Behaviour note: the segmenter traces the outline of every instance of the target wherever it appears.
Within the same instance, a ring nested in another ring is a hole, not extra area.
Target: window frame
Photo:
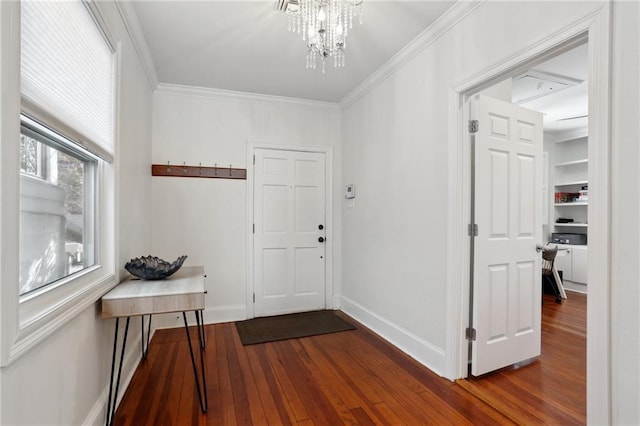
[[[116,172],[118,141],[118,108],[120,96],[120,79],[121,45],[113,43],[113,38],[100,13],[100,5],[95,2],[85,3],[93,15],[96,24],[105,37],[107,43],[113,47],[114,109],[114,151],[111,161],[103,155],[96,155],[103,159],[96,164],[95,204],[96,230],[95,241],[96,245],[94,265],[60,280],[59,284],[44,287],[20,297],[18,288],[19,276],[18,258],[19,248],[19,198],[21,113],[29,116],[71,139],[86,142],[84,138],[64,124],[30,104],[20,93],[20,50],[21,25],[20,2],[0,2],[0,84],[3,95],[0,101],[0,141],[0,205],[16,207],[0,209],[0,250],[3,254],[0,259],[0,367],[10,365],[82,312],[97,302],[101,296],[118,284],[118,272],[115,265],[117,257],[116,198]]]
[[[83,162],[84,166],[83,173],[83,246],[89,249],[84,250],[85,256],[90,256],[92,264],[79,271],[74,272],[23,293],[19,289],[19,295],[21,302],[31,299],[56,286],[66,284],[75,275],[95,265],[98,258],[97,252],[96,238],[99,234],[96,229],[97,225],[96,205],[97,183],[101,180],[97,177],[97,172],[101,159],[64,135],[57,132],[21,113],[21,134],[34,140],[41,146],[40,151],[45,158],[36,161],[49,163],[49,155],[54,150]],[[20,170],[21,177],[40,179],[46,182],[50,182],[50,177],[45,168],[45,176],[35,176],[30,173],[26,173]]]

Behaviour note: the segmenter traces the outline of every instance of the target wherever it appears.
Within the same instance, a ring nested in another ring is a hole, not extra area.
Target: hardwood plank
[[[263,408],[265,415],[265,424],[273,424],[292,425],[291,421],[279,395],[274,393],[271,389],[276,388],[269,368],[267,371],[263,370],[254,345],[246,347],[246,353],[249,366],[255,382],[256,391]]]
[[[210,417],[209,421],[211,424],[236,425],[236,417],[235,408],[232,390],[232,380],[229,369],[227,354],[227,348],[224,333],[224,327],[219,327],[214,345],[215,355],[217,360],[216,365],[216,370],[218,374],[218,387],[213,389],[210,393],[214,397],[212,399],[217,402],[212,411],[215,415],[215,422],[212,422],[214,416]]]
[[[274,401],[266,395],[262,398],[259,390],[257,381],[251,367],[248,354],[237,335],[232,333],[230,329],[227,337],[233,345],[234,351],[238,359],[238,370],[242,377],[243,384],[246,390],[247,397],[246,408],[250,415],[252,424],[268,424],[267,415],[264,405]],[[245,407],[237,407],[242,410]]]
[[[240,425],[247,424],[251,424],[251,414],[248,409],[249,404],[248,400],[247,389],[240,366],[238,355],[235,350],[235,345],[231,337],[231,329],[227,328],[223,330],[223,337],[225,341],[228,375],[230,379],[230,388],[233,402],[232,407],[235,413],[235,423]]]
[[[514,421],[532,424],[586,424],[586,295],[570,292],[567,299],[560,304],[555,303],[554,296],[544,295],[542,330],[542,355],[532,363],[519,367],[508,367],[480,378],[472,378],[456,382],[469,392],[489,405],[497,407],[500,412]]]
[[[286,366],[287,374],[290,379],[290,383],[302,400],[308,416],[314,423],[325,424],[340,424],[340,418],[322,391],[318,383],[314,381],[311,374],[302,361],[306,354],[296,350],[298,346],[294,340],[288,340],[286,341],[274,342],[273,347],[281,363]],[[287,393],[287,387],[283,390]]]
[[[344,314],[339,314],[359,327],[354,331],[248,346],[241,345],[233,322],[205,326],[207,342],[205,369],[208,383],[209,411],[204,415],[200,411],[184,329],[158,330],[153,337],[148,359],[140,364],[116,414],[115,423],[119,425],[222,425],[316,425],[339,424],[384,425],[411,424],[560,424],[586,424],[586,296],[569,292],[569,298],[557,305],[553,296],[545,295],[543,308],[542,355],[532,362],[506,368],[485,376],[452,382],[440,377]],[[192,342],[197,349],[196,328],[190,328]]]
[[[349,424],[358,424],[357,420],[344,400],[343,395],[348,397],[348,393],[343,393],[338,390],[339,385],[339,381],[330,380],[331,374],[326,371],[321,369],[322,362],[322,358],[312,358],[308,353],[306,344],[310,339],[297,339],[290,342],[303,363],[305,368],[309,373],[309,378],[317,383],[317,387],[342,423]]]
[[[264,366],[271,368],[278,384],[279,392],[281,392],[283,400],[286,404],[285,406],[292,417],[294,423],[310,419],[303,397],[298,393],[298,389],[294,386],[292,381],[288,374],[288,365],[285,369],[284,363],[279,357],[275,349],[283,342],[274,342],[271,344],[257,346],[263,346],[265,350],[267,364]]]

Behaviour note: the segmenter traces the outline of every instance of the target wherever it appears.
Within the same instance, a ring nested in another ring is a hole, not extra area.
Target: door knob
[[[536,251],[539,252],[543,250],[544,248],[545,247],[541,244],[536,244]]]
[[[323,237],[319,237],[318,239],[318,243],[319,242],[321,243],[325,241],[325,238]]]
[[[321,223],[318,227],[319,230],[323,230],[324,228],[324,227]]]

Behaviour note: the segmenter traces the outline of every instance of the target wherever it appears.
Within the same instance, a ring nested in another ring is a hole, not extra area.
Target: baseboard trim
[[[128,338],[127,345],[130,349],[126,352],[123,368],[124,375],[121,379],[119,390],[119,394],[116,403],[118,407],[139,365],[142,358],[141,353],[141,336],[138,336],[133,343]],[[94,404],[82,424],[83,425],[104,425],[106,420],[106,410],[109,387],[108,376],[105,376],[105,386],[98,399]],[[156,329],[154,329],[150,337],[151,340]]]
[[[445,361],[445,354],[444,350],[426,341],[355,302],[345,297],[341,297],[341,310],[361,323],[423,365],[437,374],[443,376]]]
[[[211,324],[229,322],[239,321],[247,319],[246,305],[242,304],[243,305],[229,305],[205,309],[203,316],[205,324]]]

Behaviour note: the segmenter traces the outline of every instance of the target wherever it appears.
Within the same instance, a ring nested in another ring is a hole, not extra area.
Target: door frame
[[[535,65],[585,42],[589,43],[589,180],[590,184],[589,229],[589,280],[601,284],[589,288],[587,307],[587,419],[590,424],[611,424],[611,372],[610,355],[611,303],[610,290],[611,267],[610,249],[611,145],[610,136],[611,114],[610,29],[611,2],[600,5],[589,14],[545,38],[527,46],[477,74],[453,86],[450,90],[450,102],[449,125],[452,138],[449,148],[448,169],[448,211],[452,212],[448,225],[448,263],[445,376],[453,380],[466,377],[469,351],[465,330],[469,323],[469,312],[471,277],[470,239],[467,235],[471,209],[471,155],[469,143],[467,100],[473,95],[505,79],[516,75]],[[598,342],[604,342],[606,348],[604,352]]]
[[[247,185],[246,189],[247,205],[247,220],[246,224],[247,234],[246,300],[246,319],[255,318],[253,295],[255,287],[254,266],[254,236],[253,232],[254,216],[254,185],[255,181],[253,160],[256,149],[263,149],[277,151],[291,151],[311,153],[321,153],[325,155],[325,221],[326,239],[329,243],[325,245],[325,308],[334,308],[333,297],[334,290],[333,279],[333,245],[334,237],[333,228],[333,147],[327,146],[283,145],[258,141],[247,141]]]

